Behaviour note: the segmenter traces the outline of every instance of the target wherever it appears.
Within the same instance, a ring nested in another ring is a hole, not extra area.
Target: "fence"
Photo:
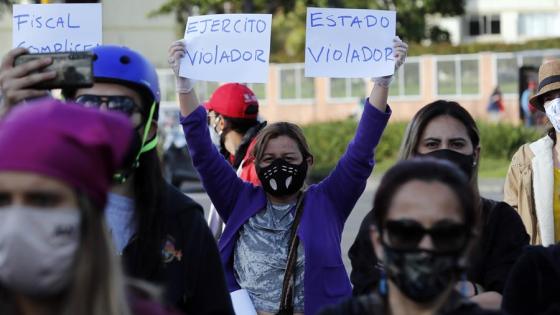
[[[469,110],[475,118],[485,119],[488,99],[495,87],[499,86],[504,95],[506,108],[505,119],[515,123],[519,121],[519,89],[520,85],[519,68],[523,66],[531,66],[537,68],[546,58],[560,58],[560,49],[536,51],[526,51],[511,53],[498,53],[486,52],[475,54],[447,55],[428,55],[408,58],[406,63],[395,76],[390,92],[389,102],[393,109],[393,120],[409,120],[419,108],[436,99],[447,99],[456,100]],[[296,64],[270,64],[268,84],[249,84],[257,96],[261,105],[261,115],[269,121],[287,120],[303,124],[318,121],[337,120],[357,114],[364,98],[368,96],[372,85],[370,79],[304,78],[304,64]],[[174,80],[171,70],[164,69],[158,70],[162,93],[162,107],[176,107],[176,96],[174,92]],[[196,90],[201,100],[207,100],[220,83],[212,82],[196,82]]]

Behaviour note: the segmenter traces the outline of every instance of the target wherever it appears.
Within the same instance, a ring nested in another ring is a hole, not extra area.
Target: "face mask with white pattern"
[[[555,98],[545,104],[545,111],[548,118],[551,123],[557,132],[560,132],[560,98]]]

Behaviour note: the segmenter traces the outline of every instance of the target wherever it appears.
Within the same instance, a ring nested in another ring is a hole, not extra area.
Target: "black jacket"
[[[556,315],[560,314],[560,245],[555,245],[545,248],[541,246],[529,247],[513,268],[505,288],[503,296],[503,309],[512,315]]]
[[[385,315],[390,314],[386,307],[386,300],[376,294],[369,294],[351,298],[337,305],[328,307],[319,313],[318,315]],[[458,293],[452,292],[445,305],[437,313],[437,315],[496,315],[503,314],[502,312],[483,310],[473,303],[468,300],[461,297]]]
[[[139,249],[134,236],[123,252],[123,260],[126,270],[132,275],[147,281],[161,284],[165,289],[165,296],[167,301],[188,315],[197,315],[201,314],[214,315],[227,315],[234,314],[229,294],[226,287],[223,269],[216,244],[205,222],[201,206],[169,184],[165,183],[166,187],[162,204],[160,210],[163,217],[161,242],[162,246],[161,261],[153,270],[142,269],[144,274],[135,273]]]
[[[481,219],[483,224],[481,238],[478,243],[473,259],[467,273],[467,279],[481,285],[487,291],[494,291],[502,293],[508,276],[511,269],[523,250],[529,243],[529,237],[519,216],[512,207],[503,202],[499,202],[482,198],[483,208]],[[353,295],[360,295],[372,292],[379,280],[381,267],[373,250],[369,234],[369,228],[373,221],[373,210],[367,214],[362,223],[358,234],[348,253],[352,267],[350,278],[353,285]]]

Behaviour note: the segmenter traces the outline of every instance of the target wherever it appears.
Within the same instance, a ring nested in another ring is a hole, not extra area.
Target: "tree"
[[[14,1],[10,0],[0,0],[0,17],[5,11],[10,10],[11,10],[12,6],[14,3]]]
[[[304,56],[306,7],[331,7],[393,10],[397,11],[397,34],[404,40],[410,43],[420,43],[427,38],[432,42],[449,42],[449,33],[435,26],[428,27],[426,17],[430,15],[453,16],[464,14],[465,0],[284,0],[231,0],[225,2],[221,0],[168,0],[161,7],[151,13],[153,15],[167,14],[174,13],[181,30],[177,34],[181,36],[188,17],[193,14],[225,13],[227,7],[229,12],[260,13],[269,13],[274,15],[272,29],[271,60],[277,62],[302,61]]]

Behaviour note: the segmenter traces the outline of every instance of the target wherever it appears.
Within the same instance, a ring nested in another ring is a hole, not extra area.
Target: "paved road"
[[[378,180],[370,180],[365,191],[362,195],[353,211],[347,220],[343,234],[342,241],[342,252],[345,265],[348,271],[350,270],[350,263],[347,256],[347,252],[353,241],[358,231],[361,222],[363,218],[371,208],[373,201],[374,192],[378,184]],[[479,186],[482,196],[488,198],[496,200],[502,200],[503,196],[503,189],[504,179],[484,179],[479,181]],[[201,193],[188,194],[203,206],[206,212],[208,211],[210,202],[206,194]]]

